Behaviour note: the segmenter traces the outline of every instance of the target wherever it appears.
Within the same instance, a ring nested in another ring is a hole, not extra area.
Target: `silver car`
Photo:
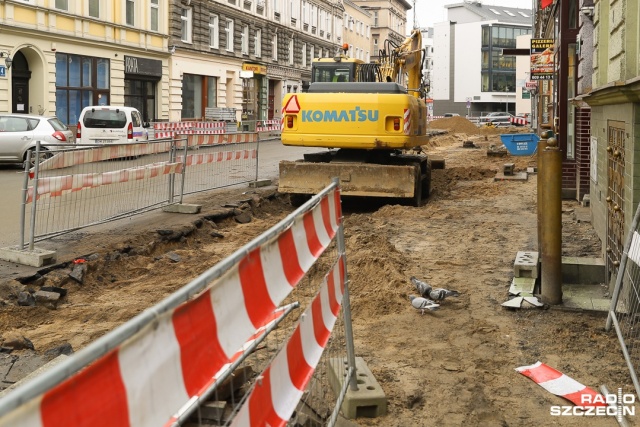
[[[36,141],[41,141],[41,161],[45,158],[50,156],[50,151],[58,149],[55,145],[75,143],[75,138],[72,131],[56,117],[47,117],[35,115],[13,114],[6,114],[0,113],[0,163],[20,163],[26,160],[28,151],[32,151],[31,164],[35,164]]]

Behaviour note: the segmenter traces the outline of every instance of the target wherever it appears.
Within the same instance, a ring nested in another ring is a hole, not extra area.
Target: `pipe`
[[[561,272],[562,262],[562,204],[561,197],[562,153],[555,138],[548,138],[546,148],[541,154],[543,168],[538,175],[543,191],[542,195],[543,205],[541,212],[542,251],[541,258],[542,262],[541,281],[541,298],[544,303],[552,305],[562,304],[562,276]]]

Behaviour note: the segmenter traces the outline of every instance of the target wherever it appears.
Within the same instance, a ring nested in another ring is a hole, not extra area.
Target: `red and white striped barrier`
[[[563,397],[578,406],[590,407],[595,406],[607,406],[604,399],[595,398],[599,393],[592,389],[578,382],[545,364],[539,361],[533,365],[516,368],[516,371],[530,378],[539,385],[551,393]],[[586,404],[582,402],[590,402]]]
[[[186,164],[188,166],[206,164],[235,160],[245,160],[257,158],[257,150],[252,150],[225,151],[223,152],[187,155]],[[177,161],[181,163],[183,162],[184,156],[178,156]],[[181,171],[176,173],[181,173]]]
[[[255,334],[248,339],[240,350],[237,351],[227,364],[226,364],[210,379],[203,385],[198,393],[191,397],[188,403],[183,406],[165,425],[169,426],[175,424],[183,414],[195,404],[197,398],[199,398],[218,381],[221,376],[229,373],[233,363],[239,360],[251,347],[258,339],[262,337],[271,326],[275,324],[285,316],[288,309],[294,305],[290,304],[274,311],[273,319],[257,330]]]
[[[267,120],[261,121],[258,123],[257,130],[258,132],[271,131],[277,131],[281,130],[280,121],[281,120],[274,119],[272,120]]]
[[[170,151],[171,147],[171,141],[156,143],[150,142],[98,147],[79,150],[57,152],[51,157],[39,164],[39,171],[51,170],[70,167],[77,165],[127,157],[136,157],[144,155],[162,153]],[[29,170],[33,174],[34,168]]]
[[[293,413],[309,382],[328,341],[340,310],[344,289],[345,276],[343,258],[339,257],[336,263],[325,279],[318,294],[300,317],[300,322],[286,344],[279,352],[270,365],[262,374],[248,398],[232,422],[233,427],[285,426]]]
[[[198,146],[246,143],[255,143],[258,139],[258,135],[255,133],[245,133],[223,134],[201,134],[190,134],[186,135],[187,146],[191,147]],[[178,143],[178,147],[184,147],[179,141]],[[178,134],[179,137],[182,134]]]
[[[294,219],[292,225],[276,238],[250,251],[208,288],[195,298],[161,314],[121,345],[76,374],[46,392],[14,409],[0,419],[0,427],[18,426],[63,427],[128,426],[132,427],[165,425],[203,391],[257,330],[273,319],[273,313],[331,242],[341,222],[340,191],[335,189],[326,194],[313,209]]]
[[[430,115],[429,120],[435,120],[444,118],[444,116],[431,116]]]
[[[515,117],[511,117],[509,121],[513,124],[525,125],[529,125],[529,119],[525,118]]]
[[[405,135],[409,135],[411,132],[411,113],[410,109],[404,109],[404,113],[403,117],[404,121],[404,126],[403,131]]]
[[[101,186],[154,178],[162,175],[182,173],[183,165],[181,161],[174,163],[163,162],[132,168],[100,173],[78,174],[71,175],[39,178],[38,182],[37,201],[44,195],[55,197],[89,188],[93,188]],[[26,203],[33,203],[34,186],[29,186],[27,190],[27,196]]]

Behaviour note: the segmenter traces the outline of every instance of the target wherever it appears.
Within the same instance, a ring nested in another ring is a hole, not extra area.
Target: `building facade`
[[[478,115],[489,112],[507,111],[515,115],[516,83],[516,56],[503,56],[501,50],[516,47],[517,36],[531,34],[532,22],[532,14],[531,10],[483,5],[479,2],[465,2],[447,6],[448,21],[434,25],[434,64],[432,84],[432,91],[434,102],[434,115],[452,113]]]
[[[159,101],[169,96],[168,11],[166,3],[158,0],[110,2],[105,1],[31,0],[17,1],[5,0],[0,5],[0,51],[12,59],[11,67],[0,74],[0,111],[55,115],[72,127],[76,125],[80,111],[86,105],[124,105],[128,102],[142,107],[146,119],[169,118],[169,106]]]

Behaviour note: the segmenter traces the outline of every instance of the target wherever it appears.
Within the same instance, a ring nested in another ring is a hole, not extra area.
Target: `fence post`
[[[184,138],[186,139],[185,144],[183,158],[183,165],[181,177],[181,182],[180,199],[179,203],[182,204],[183,202],[184,189],[186,176],[187,161],[188,139],[188,135]],[[175,178],[175,174],[171,174],[174,176]]]
[[[25,231],[26,211],[26,207],[28,194],[28,190],[29,172],[32,152],[28,149],[26,160],[24,166],[24,175],[22,195],[21,209],[20,216],[20,239],[19,250],[25,250]]]
[[[169,192],[168,197],[168,205],[173,203],[174,196],[175,174],[170,174],[168,178],[168,183],[169,187],[168,192]],[[175,161],[176,142],[177,140],[174,135],[171,141],[171,148],[169,154],[170,155],[169,162],[172,163]],[[183,174],[185,172],[183,168]]]
[[[255,180],[257,183],[259,176],[259,157],[260,137],[260,133],[256,131],[256,137],[257,135],[256,142],[256,165],[255,176]]]
[[[618,268],[615,285],[611,301],[611,305],[609,311],[605,327],[606,332],[610,331],[612,324],[612,317],[615,313],[616,306],[618,301],[622,285],[625,270],[628,257],[628,253],[633,239],[633,235],[637,228],[640,221],[640,204],[639,202],[631,225],[629,229],[622,253],[620,264]]]
[[[354,343],[351,317],[349,286],[346,255],[346,247],[344,237],[344,225],[343,218],[340,218],[340,224],[338,228],[337,239],[337,244],[339,255],[341,255],[343,260],[344,276],[344,287],[345,287],[343,299],[344,318],[348,368],[351,373],[349,380],[351,390],[358,391],[357,381]],[[334,178],[331,180],[337,184],[337,189],[340,189],[339,182],[339,178]]]
[[[36,215],[37,199],[38,191],[39,169],[40,158],[41,142],[36,140],[36,158],[34,166],[34,181],[33,183],[34,191],[32,203],[32,209],[30,221],[30,232],[29,247],[29,251],[34,251],[34,245],[35,233]]]

